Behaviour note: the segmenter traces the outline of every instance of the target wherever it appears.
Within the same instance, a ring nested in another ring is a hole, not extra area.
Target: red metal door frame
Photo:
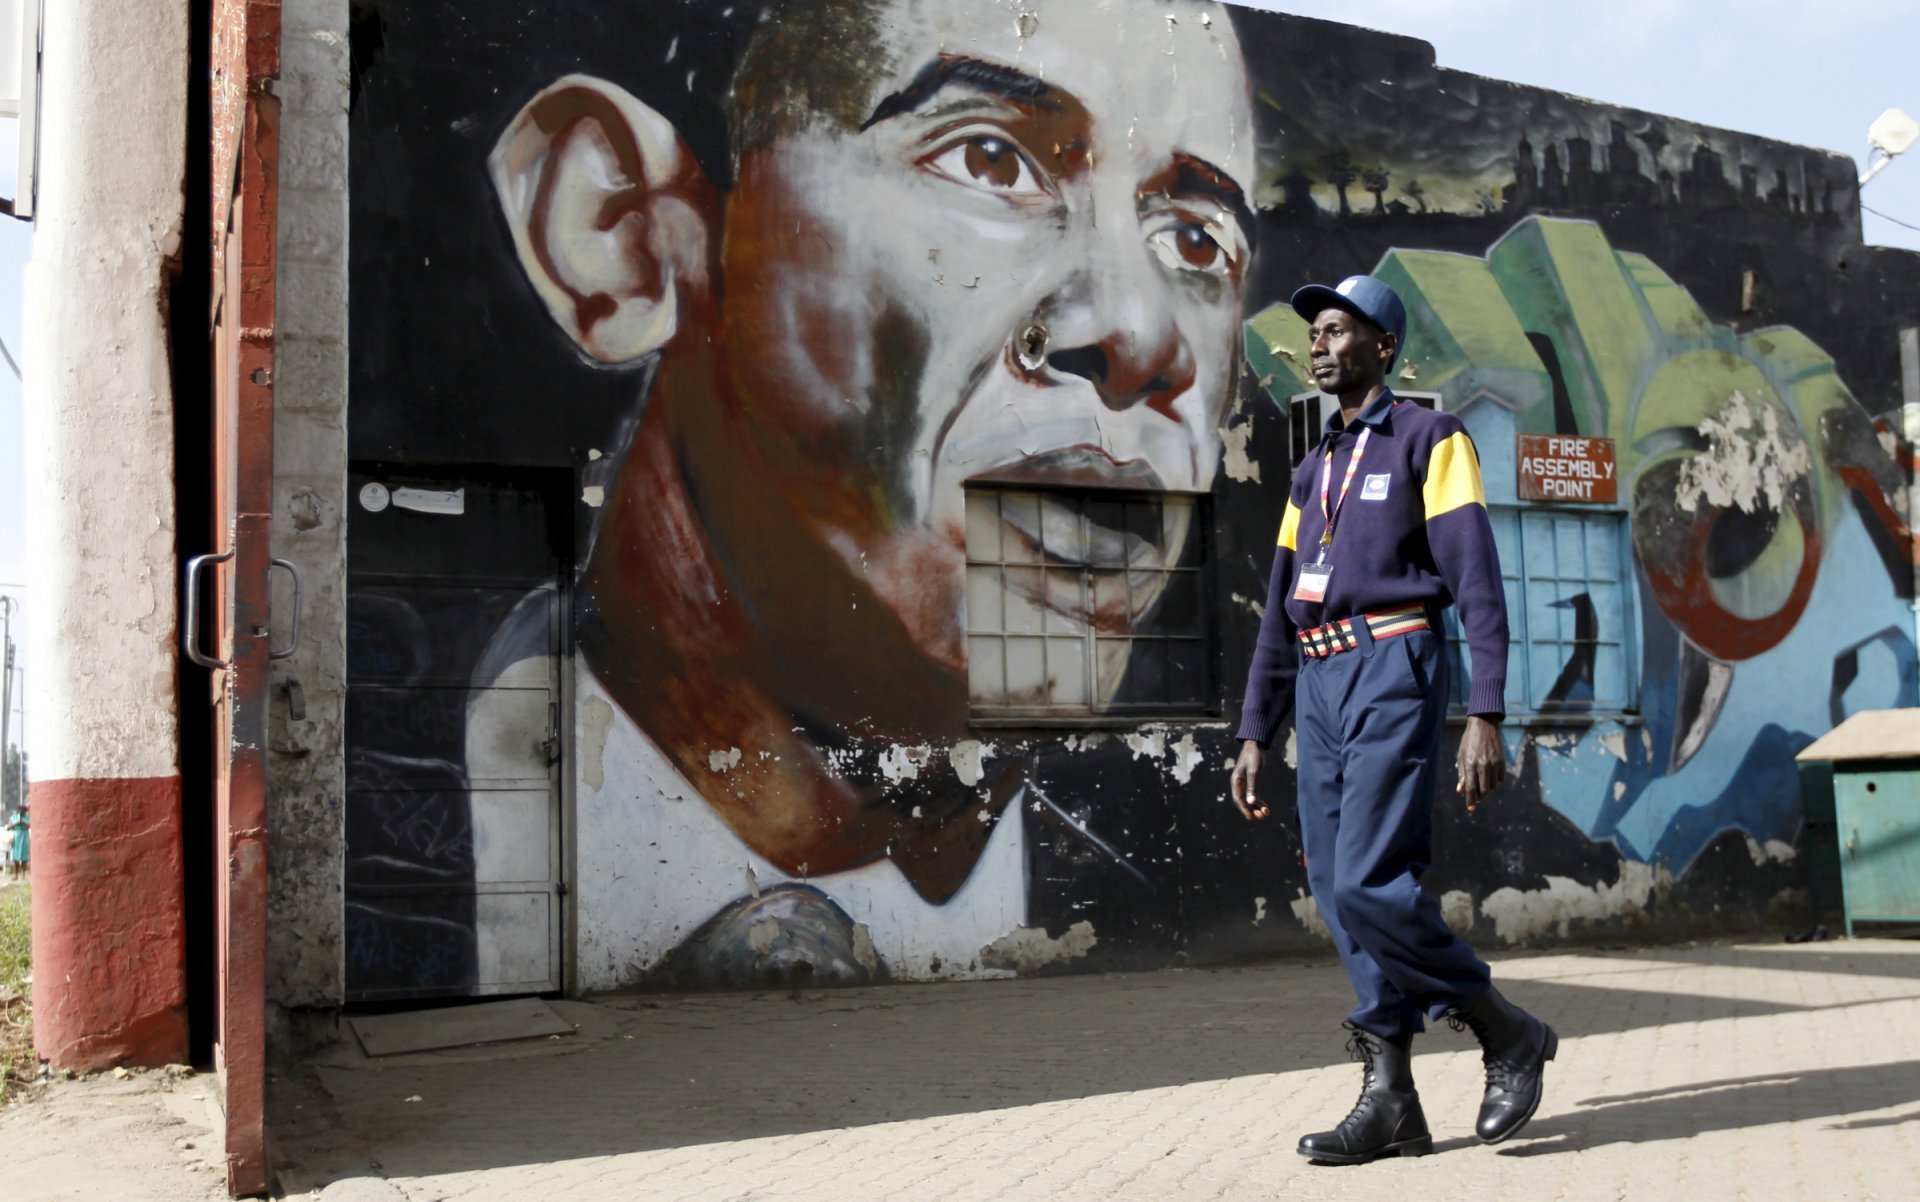
[[[214,674],[215,899],[217,992],[214,1059],[222,1086],[229,1191],[236,1195],[264,1193],[268,1185],[264,1124],[267,844],[265,752],[269,685],[270,525],[272,504],[274,331],[280,110],[271,86],[279,71],[280,0],[215,0],[212,23],[213,313],[214,396],[213,483],[216,546],[233,552],[213,593],[219,631],[218,656],[232,666]]]

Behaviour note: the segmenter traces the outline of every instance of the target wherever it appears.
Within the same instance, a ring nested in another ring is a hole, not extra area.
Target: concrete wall
[[[346,401],[348,6],[345,0],[290,0],[282,7],[281,156],[275,373],[273,555],[299,565],[305,585],[298,650],[275,665],[271,698],[269,753],[270,824],[268,1000],[284,1008],[336,1005],[341,998],[344,758]],[[276,608],[290,601],[288,581],[276,579]]]
[[[78,0],[45,9],[39,200],[23,310],[30,514],[27,554],[40,605],[32,629],[33,784],[36,1047],[58,1066],[77,1068],[182,1059],[187,1040],[180,830],[172,397],[166,306],[182,238],[187,16],[185,2],[155,3],[128,10],[107,0]]]
[[[614,9],[582,0],[529,21],[512,5],[373,4],[356,11],[343,67],[338,7],[313,35],[289,34],[289,90],[332,89],[299,161],[289,118],[286,288],[279,544],[313,557],[310,597],[340,565],[342,523],[361,557],[330,605],[308,602],[307,724],[275,724],[306,755],[278,757],[276,961],[284,1001],[314,1004],[353,988],[355,955],[426,993],[475,989],[492,934],[477,909],[369,908],[343,937],[332,887],[355,870],[354,793],[367,801],[360,860],[397,880],[486,883],[532,828],[504,825],[461,782],[540,731],[491,725],[471,695],[560,673],[566,705],[563,949],[579,989],[765,979],[872,980],[1149,965],[1314,947],[1321,934],[1288,822],[1247,828],[1223,800],[1239,695],[1292,460],[1302,334],[1282,301],[1298,283],[1375,270],[1396,282],[1414,315],[1399,389],[1438,397],[1479,439],[1491,503],[1512,526],[1510,610],[1556,636],[1515,652],[1506,739],[1517,777],[1472,818],[1442,801],[1431,886],[1456,924],[1485,943],[1691,933],[1806,922],[1809,873],[1792,752],[1854,709],[1916,703],[1898,332],[1920,320],[1920,256],[1861,247],[1851,164],[1838,156],[1437,68],[1424,44],[1319,21],[1146,0],[983,6],[802,2],[761,10],[674,2]],[[1143,642],[1076,694],[1052,665],[1024,694],[977,671],[1024,624],[1071,641],[1113,618],[1031,594],[986,629],[974,571],[1055,518],[977,508],[984,482],[1004,506],[1118,488],[1157,524],[1131,548],[1161,583],[1121,590],[1145,633],[1170,629],[1178,573],[1199,565],[1204,662],[1161,671]],[[1611,437],[1620,475],[1613,501],[1544,507],[1515,493],[1520,434]],[[556,644],[498,597],[450,619],[432,583],[498,588],[504,547],[541,526],[569,606]],[[914,143],[909,120],[940,84],[1005,101],[984,132]],[[1584,546],[1615,578],[1604,590],[1542,568],[1527,539],[1558,524],[1619,534]],[[426,518],[358,501],[360,482],[464,493]],[[388,706],[343,750],[341,695]],[[1103,712],[1076,729],[1046,706],[1077,695]],[[345,388],[352,497],[340,482],[339,398]],[[349,132],[352,248],[337,223]],[[1282,749],[1267,795],[1291,794],[1291,754]],[[1033,94],[1071,125],[1030,129]],[[952,74],[954,46],[1003,69]],[[1237,191],[1259,243],[1238,232]]]

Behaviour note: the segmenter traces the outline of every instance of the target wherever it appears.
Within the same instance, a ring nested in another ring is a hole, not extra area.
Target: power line
[[[1915,225],[1889,215],[1862,204],[1862,210],[1894,224],[1913,231],[1920,232],[1920,225]]]

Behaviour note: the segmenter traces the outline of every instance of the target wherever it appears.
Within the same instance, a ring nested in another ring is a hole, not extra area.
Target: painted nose
[[[1194,359],[1184,340],[1175,335],[1149,340],[1140,339],[1119,330],[1101,339],[1051,352],[1045,362],[1056,373],[1088,379],[1105,406],[1117,411],[1142,403],[1170,418],[1177,418],[1172,406],[1178,397],[1193,386],[1195,375]]]
[[[1053,328],[1055,347],[1045,357],[1049,375],[1079,377],[1089,382],[1107,409],[1119,411],[1143,404],[1175,421],[1174,401],[1195,385],[1196,359],[1175,319],[1166,294],[1166,284],[1145,252],[1115,251],[1110,244],[1093,250],[1096,265],[1070,282],[1055,298]]]

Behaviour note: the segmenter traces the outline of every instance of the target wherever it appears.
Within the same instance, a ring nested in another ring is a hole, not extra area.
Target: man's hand
[[[1497,725],[1485,717],[1470,715],[1458,751],[1456,792],[1462,795],[1469,813],[1475,810],[1482,799],[1506,779],[1504,750]]]
[[[1233,802],[1243,817],[1249,820],[1265,820],[1271,811],[1256,796],[1257,781],[1264,759],[1263,751],[1257,742],[1246,740],[1243,745],[1231,774],[1231,794]]]

